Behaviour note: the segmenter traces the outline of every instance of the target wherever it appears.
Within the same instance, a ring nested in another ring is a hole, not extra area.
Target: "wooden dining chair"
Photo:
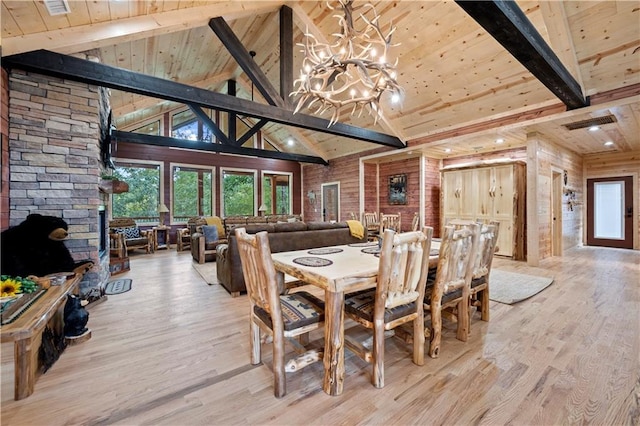
[[[261,331],[273,336],[274,395],[279,398],[286,394],[286,380],[285,373],[296,371],[314,362],[322,359],[322,350],[306,350],[301,343],[308,340],[308,332],[324,327],[324,302],[306,291],[283,294],[284,285],[274,267],[267,232],[260,232],[254,235],[247,234],[245,228],[236,228],[235,233],[250,304],[250,334],[251,364],[259,364],[261,360]],[[289,339],[296,349],[301,354],[285,363],[285,339]],[[291,340],[298,335],[299,341]]]
[[[375,239],[379,231],[379,225],[378,214],[375,212],[363,212],[362,217],[362,222],[367,231],[370,240]]]
[[[425,310],[429,312],[431,319],[431,326],[424,329],[424,333],[430,337],[429,355],[433,358],[439,357],[442,332],[442,316],[445,309],[452,308],[457,321],[457,338],[462,341],[467,341],[469,332],[469,311],[470,289],[473,272],[473,268],[479,241],[479,224],[472,223],[468,226],[457,230],[452,226],[446,226],[443,232],[439,252],[439,258],[435,280],[428,280],[425,293],[424,306]]]
[[[378,388],[384,387],[384,347],[385,332],[408,322],[413,322],[414,335],[419,337],[413,340],[413,362],[418,365],[424,365],[424,315],[422,302],[428,273],[429,258],[433,228],[425,227],[422,232],[396,233],[390,229],[385,231],[380,257],[377,285],[375,289],[353,294],[345,299],[345,315],[373,332],[373,344],[370,350],[362,342],[345,335],[345,346],[365,360],[373,364],[372,384]]]
[[[457,229],[465,228],[472,224],[477,223],[480,229],[478,248],[474,261],[470,293],[470,305],[480,309],[482,321],[489,321],[489,276],[494,255],[496,248],[499,230],[499,221],[492,221],[488,224],[483,224],[482,221],[473,221],[456,219],[449,221],[450,225]]]
[[[499,231],[499,222],[493,221],[488,224],[481,225],[481,229],[479,237],[479,245],[474,266],[470,292],[471,301],[471,305],[479,308],[482,321],[489,321],[490,313],[489,307],[490,299],[489,281],[492,263],[496,249]]]
[[[383,235],[385,230],[388,229],[394,230],[396,232],[401,232],[401,212],[396,214],[380,214],[380,227],[379,231],[380,235]]]
[[[419,230],[420,220],[420,216],[418,212],[415,212],[413,217],[411,227],[411,231],[417,231]]]

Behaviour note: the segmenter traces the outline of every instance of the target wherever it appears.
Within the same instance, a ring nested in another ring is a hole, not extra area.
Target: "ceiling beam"
[[[503,1],[499,0],[485,1],[470,1],[454,0],[466,12],[552,92],[570,109],[582,108],[590,104],[583,94],[580,86],[558,58],[520,8],[515,1]]]
[[[292,103],[289,95],[293,92],[293,18],[292,9],[287,6],[281,6],[279,16],[280,40],[280,55],[279,59],[280,67],[280,95],[284,101],[286,109],[292,109]]]
[[[216,137],[222,144],[228,145],[230,144],[229,140],[216,123],[197,105],[189,104],[190,109],[203,123]]]
[[[247,148],[221,144],[187,140],[167,137],[119,131],[113,131],[111,135],[112,142],[121,143],[131,143],[184,149],[211,152],[257,157],[317,164],[328,165],[326,161],[321,158],[310,156],[251,148]]]
[[[261,119],[242,135],[237,141],[237,146],[241,146],[254,135],[265,125],[269,122],[265,121],[267,120]]]
[[[255,85],[258,90],[264,97],[270,105],[274,105],[283,108],[285,107],[285,103],[267,77],[262,71],[250,55],[248,51],[234,33],[224,19],[219,18],[212,18],[209,22],[209,26],[214,32],[232,56]]]
[[[335,123],[329,127],[329,120],[299,113],[274,106],[260,104],[247,100],[209,91],[179,83],[118,68],[44,50],[39,50],[3,58],[2,66],[6,68],[16,68],[71,80],[167,100],[241,114],[287,125],[350,138],[396,148],[405,148],[404,142],[393,136],[341,123]]]
[[[210,18],[222,16],[229,20],[234,20],[244,16],[277,11],[283,2],[279,1],[270,1],[250,2],[221,0],[211,1],[207,5],[193,8],[185,8],[164,12],[85,25],[53,30],[32,34],[2,38],[2,56],[6,56],[41,49],[44,45],[49,50],[67,54],[94,49],[194,28],[206,26]]]

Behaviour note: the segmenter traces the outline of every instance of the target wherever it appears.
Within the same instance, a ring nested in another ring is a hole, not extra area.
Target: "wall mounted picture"
[[[407,204],[406,185],[406,174],[399,174],[397,175],[393,175],[389,177],[389,190],[388,203],[394,205]]]

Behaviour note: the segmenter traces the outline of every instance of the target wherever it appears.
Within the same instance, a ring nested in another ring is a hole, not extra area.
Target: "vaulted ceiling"
[[[640,151],[640,8],[637,1],[604,1],[517,1],[519,7],[591,101],[591,106],[568,111],[560,100],[459,5],[451,1],[374,1],[382,25],[392,22],[396,27],[391,54],[398,57],[398,81],[407,92],[401,105],[384,104],[384,119],[375,124],[370,116],[353,117],[345,110],[338,121],[396,136],[411,147],[440,158],[525,146],[528,132],[536,132],[580,154],[614,151]],[[329,40],[338,29],[335,14],[324,2],[306,1],[68,1],[71,13],[51,16],[42,1],[2,1],[2,56],[42,49],[82,57],[97,57],[104,64],[227,94],[227,80],[237,80],[237,97],[267,103],[209,25],[210,18],[223,17],[245,48],[257,52],[254,60],[275,88],[280,86],[279,10],[284,3],[293,10],[293,43],[300,42],[305,30]],[[330,159],[379,147],[358,140],[271,122],[262,127],[263,134],[282,151]],[[112,89],[110,101],[119,130],[140,124],[180,104]],[[569,130],[563,125],[602,116],[614,116],[613,123],[603,124],[601,132],[589,132],[585,129]],[[293,60],[294,75],[298,74],[302,58],[296,45]],[[605,148],[606,140],[615,144]],[[496,138],[505,140],[496,146]]]

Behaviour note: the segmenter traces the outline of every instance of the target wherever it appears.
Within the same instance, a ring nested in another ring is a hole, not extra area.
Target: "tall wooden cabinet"
[[[487,222],[494,220],[500,222],[498,245],[498,254],[512,257],[518,260],[524,260],[526,255],[525,221],[526,205],[525,191],[526,187],[526,173],[525,164],[520,162],[476,166],[456,167],[442,169],[442,183],[441,200],[442,212],[441,216],[443,225],[450,219],[480,220]]]

